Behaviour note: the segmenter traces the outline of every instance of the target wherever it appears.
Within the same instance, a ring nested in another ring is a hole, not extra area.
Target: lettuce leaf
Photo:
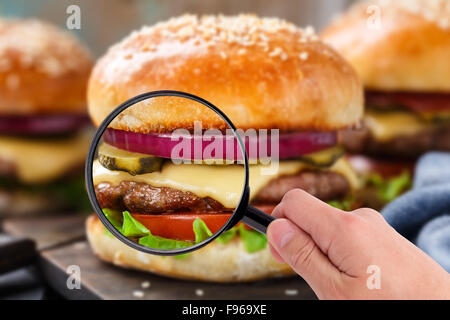
[[[195,236],[195,242],[196,244],[202,242],[212,236],[213,234],[209,229],[204,221],[200,219],[195,219],[193,223],[193,229]]]
[[[138,243],[145,246],[156,249],[167,250],[171,250],[184,248],[192,246],[192,242],[177,240],[169,239],[149,234],[149,235],[146,236],[139,239]]]
[[[122,218],[120,212],[118,211],[113,210],[109,209],[102,209],[103,212],[106,217],[117,230],[121,231],[122,229]]]
[[[262,250],[266,247],[267,243],[267,239],[265,235],[254,230],[250,230],[246,229],[244,225],[242,224],[238,226],[239,233],[244,244],[244,247],[248,253],[253,253]]]
[[[352,209],[353,203],[354,205],[355,199],[352,197],[341,200],[338,200],[328,201],[327,204],[341,210],[347,211],[351,211]]]
[[[402,194],[405,191],[412,187],[412,180],[411,176],[409,172],[405,171],[401,175],[386,179],[382,177],[378,174],[371,174],[368,179],[368,182],[377,188],[378,192],[378,195],[383,202],[388,203],[392,201]]]
[[[124,211],[123,214],[123,222],[121,230],[121,232],[124,236],[131,237],[142,237],[146,235],[151,235],[150,231],[138,221],[132,217],[130,213],[128,211]]]
[[[104,214],[117,230],[119,230],[124,236],[138,238],[138,243],[151,248],[165,250],[171,250],[185,248],[193,245],[193,242],[170,239],[152,235],[150,231],[132,216],[128,211],[124,211],[121,218],[120,212],[109,209],[103,209]],[[267,239],[265,235],[253,230],[246,229],[242,224],[225,232],[216,239],[220,243],[226,244],[239,234],[247,252],[252,253],[262,250],[267,246]],[[200,243],[213,235],[204,221],[200,219],[196,219],[193,223],[193,229],[195,236],[195,243]],[[189,253],[176,256],[174,257],[178,259],[183,259],[189,256]],[[105,227],[107,234],[111,235]]]
[[[134,218],[131,215],[128,211],[124,211],[121,218],[118,211],[107,209],[103,209],[103,211],[108,220],[112,223],[115,228],[125,236],[139,238],[138,243],[142,245],[157,249],[170,250],[187,247],[192,245],[191,242],[175,240],[152,235],[150,231],[138,221]],[[111,235],[108,230],[107,234]]]
[[[237,228],[233,228],[231,229],[226,231],[219,236],[216,240],[218,242],[222,244],[226,244],[230,242],[237,234]]]

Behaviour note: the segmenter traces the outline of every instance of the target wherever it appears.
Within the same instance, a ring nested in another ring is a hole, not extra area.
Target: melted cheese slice
[[[198,165],[187,165],[189,164],[176,165],[171,162],[165,163],[161,171],[133,176],[124,171],[112,171],[105,168],[96,160],[93,166],[93,181],[94,185],[106,182],[116,185],[123,181],[131,181],[145,183],[155,187],[168,187],[187,192],[191,192],[200,197],[209,197],[221,203],[224,207],[231,208],[235,208],[239,202],[243,188],[243,184],[245,176],[243,166],[236,165],[220,166]],[[309,168],[303,163],[299,161],[281,161],[275,174],[267,175],[263,165],[251,165],[249,168],[249,174],[250,198],[252,198],[266,185],[274,178],[284,175],[292,175]],[[359,188],[359,180],[348,162],[344,159],[340,159],[331,168],[327,169],[341,174],[346,177],[353,188]]]
[[[24,183],[31,184],[48,182],[58,178],[72,169],[82,165],[86,158],[91,139],[89,133],[83,133],[76,136],[64,139],[57,139],[53,140],[45,139],[31,139],[12,137],[0,137],[0,158],[5,161],[11,163],[15,168],[18,179]]]
[[[396,137],[401,136],[411,136],[430,129],[430,124],[424,122],[418,117],[412,113],[404,112],[380,112],[366,111],[364,121],[372,134],[377,141],[384,142],[391,140]]]

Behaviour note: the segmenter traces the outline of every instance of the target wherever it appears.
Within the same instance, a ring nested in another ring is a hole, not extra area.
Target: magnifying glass
[[[241,223],[262,233],[274,218],[260,210],[249,205],[250,196],[249,175],[258,172],[258,179],[265,179],[259,172],[271,158],[270,154],[272,139],[260,137],[256,132],[243,135],[223,112],[211,103],[197,96],[185,92],[165,90],[145,93],[128,100],[115,109],[103,122],[95,133],[87,157],[85,174],[87,189],[91,203],[98,217],[110,233],[127,245],[142,252],[158,255],[181,255],[201,248]],[[267,150],[261,158],[261,148]]]

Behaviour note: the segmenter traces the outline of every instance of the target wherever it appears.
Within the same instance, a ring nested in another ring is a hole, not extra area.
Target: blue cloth
[[[450,153],[433,152],[422,157],[417,163],[414,181],[414,186],[412,190],[386,206],[382,213],[388,223],[400,233],[414,243],[436,261],[450,273]]]

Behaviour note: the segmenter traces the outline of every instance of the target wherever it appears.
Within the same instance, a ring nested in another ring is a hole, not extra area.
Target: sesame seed
[[[150,287],[151,285],[151,283],[149,281],[145,281],[141,283],[141,288],[146,289]]]
[[[285,291],[285,295],[290,296],[294,296],[298,295],[298,290],[296,289],[286,289]]]
[[[266,44],[269,40],[269,34],[279,33],[285,31],[296,34],[305,41],[314,36],[314,30],[311,26],[303,30],[288,22],[282,19],[270,18],[258,18],[257,16],[244,14],[236,16],[204,16],[200,18],[194,15],[185,15],[176,18],[172,18],[167,21],[158,23],[153,26],[145,26],[139,31],[135,31],[127,38],[123,40],[123,42],[146,35],[157,34],[168,38],[177,40],[181,42],[193,37],[196,37],[195,43],[205,42],[214,45],[221,42],[234,43],[244,46],[251,46],[262,42]]]
[[[89,52],[81,46],[76,38],[70,34],[48,23],[33,19],[0,19],[0,50],[1,70],[8,70],[10,63],[9,51],[17,52],[19,58],[17,62],[24,68],[34,67],[38,70],[52,77],[58,77],[72,71],[77,71],[82,67],[87,66],[91,59]],[[60,58],[68,56],[75,57],[75,59],[68,59]],[[51,52],[48,48],[52,48]]]
[[[140,290],[137,290],[133,291],[133,296],[137,298],[143,298],[144,296],[144,292]]]
[[[238,55],[242,55],[246,54],[247,50],[245,49],[241,49],[239,50],[238,51]]]
[[[312,26],[308,26],[305,28],[305,32],[304,32],[306,37],[310,37],[314,35],[315,35],[315,31],[313,27]]]
[[[281,54],[282,53],[282,49],[280,47],[276,47],[273,51],[269,53],[270,58],[271,57],[275,57]]]
[[[439,22],[439,26],[443,29],[448,29],[450,26],[450,20],[447,18],[442,18]]]
[[[309,56],[308,52],[302,52],[299,56],[302,61],[303,59],[303,61],[307,60]]]
[[[405,11],[415,15],[421,16],[426,20],[430,22],[434,23],[440,28],[446,30],[450,29],[450,24],[448,21],[450,13],[450,1],[446,0],[373,0],[372,3],[377,5],[386,10],[392,13],[395,13],[399,11]]]
[[[204,291],[201,289],[196,289],[195,292],[196,295],[201,297],[202,296],[204,295]]]

